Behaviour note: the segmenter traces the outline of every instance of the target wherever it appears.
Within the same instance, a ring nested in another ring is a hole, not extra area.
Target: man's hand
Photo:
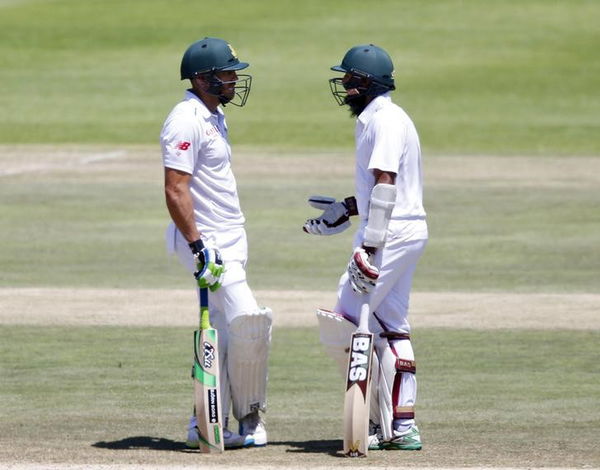
[[[220,253],[217,249],[210,248],[206,248],[201,240],[199,239],[189,244],[195,259],[197,270],[194,275],[200,288],[207,288],[212,291],[216,291],[220,287],[224,273],[224,265]]]
[[[371,263],[371,255],[362,247],[357,247],[354,251],[351,259],[348,265],[347,270],[349,274],[350,282],[352,289],[359,294],[369,294],[375,286],[379,275],[379,270]]]
[[[349,197],[342,201],[338,201],[334,198],[323,196],[312,196],[308,201],[311,206],[324,211],[322,215],[316,218],[308,219],[303,226],[303,230],[307,233],[317,235],[331,235],[339,233],[345,230],[351,225],[349,217],[358,214],[355,197]]]

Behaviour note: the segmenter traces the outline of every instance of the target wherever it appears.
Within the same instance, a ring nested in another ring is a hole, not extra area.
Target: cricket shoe
[[[379,424],[375,424],[372,420],[369,421],[368,442],[368,450],[381,450],[381,444],[383,441],[383,437],[381,433],[381,429]]]
[[[226,428],[223,428],[223,440],[225,449],[231,449],[244,447],[245,437],[233,432]],[[200,441],[196,418],[194,415],[190,420],[188,427],[188,433],[187,435],[186,446],[191,449],[198,449]]]
[[[412,425],[408,430],[402,432],[394,431],[394,437],[387,441],[380,442],[380,448],[387,450],[421,450],[422,446],[421,442],[419,429],[416,425]]]
[[[265,446],[267,443],[267,434],[264,421],[260,416],[258,411],[255,411],[242,418],[239,423],[239,434],[246,439],[245,440],[243,445],[244,447],[253,446]]]

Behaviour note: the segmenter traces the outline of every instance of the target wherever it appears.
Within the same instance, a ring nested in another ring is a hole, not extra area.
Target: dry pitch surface
[[[193,290],[85,289],[27,288],[0,288],[0,324],[57,325],[124,325],[147,326],[189,326],[197,323],[196,301]],[[481,330],[494,329],[527,329],[600,330],[600,294],[521,294],[499,293],[436,293],[414,292],[411,301],[411,322],[414,328],[437,327],[468,328]],[[332,308],[335,298],[332,292],[298,291],[255,291],[260,304],[270,306],[275,313],[274,327],[318,326],[314,311],[316,307]]]
[[[0,324],[57,325],[194,325],[196,321],[195,300],[189,290],[128,290],[25,288],[1,288],[0,293]],[[410,311],[414,328],[441,327],[485,329],[515,328],[600,330],[600,294],[582,294],[442,293],[414,292]],[[436,157],[434,166],[426,167],[429,183],[460,184],[473,181],[520,186],[547,186],[564,187],[574,183],[596,189],[600,188],[600,159],[580,157],[548,159],[540,166],[539,159],[526,157],[506,159],[491,157]],[[160,169],[147,163],[156,152],[155,148],[89,148],[40,146],[23,148],[18,147],[0,147],[0,179],[20,175],[61,173],[68,167],[69,171],[89,175],[91,169],[95,178],[107,177],[115,171],[136,170],[137,176],[160,177]],[[316,326],[314,307],[331,307],[334,301],[333,292],[273,291],[257,291],[257,296],[261,304],[272,306],[275,313],[275,328],[286,326]],[[96,464],[39,464],[21,463],[17,455],[11,463],[1,462],[0,468],[17,470],[50,469],[78,469],[123,470],[142,468],[157,470],[210,468],[227,469],[262,469],[285,468],[268,462],[244,466],[243,455],[238,454],[241,461],[218,462],[215,458],[198,465],[176,465],[158,458],[156,463],[150,463],[135,451],[127,459],[131,464],[112,463]],[[283,161],[275,155],[260,155],[248,152],[236,161],[237,178],[258,176],[268,168],[270,172],[292,172],[309,176],[318,170],[318,155]],[[347,155],[327,154],[332,174],[349,177],[351,169]],[[330,468],[303,462],[300,458],[290,458],[289,468],[311,468],[315,470]],[[335,465],[366,470],[366,463],[345,460]],[[258,462],[255,450],[247,450],[249,461]],[[74,458],[64,455],[67,462],[87,460],[80,455]],[[119,453],[107,462],[122,462]],[[3,446],[10,445],[6,435],[0,437]],[[164,311],[171,311],[170,317],[165,317]],[[38,457],[40,462],[46,460],[43,455]],[[50,460],[57,461],[54,454]]]

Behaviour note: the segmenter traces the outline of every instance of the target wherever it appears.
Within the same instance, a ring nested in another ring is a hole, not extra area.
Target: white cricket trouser
[[[218,234],[218,245],[214,234],[202,233],[206,237],[205,246],[218,248],[224,261],[225,270],[222,285],[216,292],[209,292],[211,319],[217,329],[221,326],[224,319],[227,326],[236,316],[256,312],[258,308],[257,302],[247,283],[245,268],[247,257],[247,240],[245,230],[241,228]],[[167,252],[176,253],[182,263],[191,274],[196,270],[193,256],[186,240],[174,224],[170,224],[166,231]],[[212,315],[217,312],[224,314],[225,318],[217,318],[223,315]]]
[[[417,385],[414,369],[414,355],[410,340],[385,340],[378,335],[381,331],[410,334],[410,326],[408,320],[409,300],[413,276],[417,263],[423,252],[427,243],[427,239],[407,241],[393,238],[387,240],[385,246],[377,251],[374,261],[381,271],[376,286],[371,293],[370,304],[373,313],[369,319],[369,329],[377,335],[375,342],[380,370],[375,371],[374,375],[376,384],[373,388],[371,419],[380,424],[385,441],[392,438],[394,429],[398,431],[406,429],[414,423],[414,406],[416,401]],[[338,290],[338,300],[335,311],[344,315],[358,325],[363,295],[353,292],[347,271],[341,277]],[[355,247],[362,243],[362,230],[357,233],[354,242]]]
[[[219,337],[219,354],[221,374],[221,397],[223,414],[227,419],[231,404],[236,419],[241,419],[253,409],[266,409],[266,394],[268,347],[270,342],[270,316],[263,337],[257,340],[234,337],[229,327],[235,319],[255,318],[260,311],[255,298],[247,283],[245,268],[247,257],[247,242],[245,230],[241,228],[221,233],[216,238],[214,234],[203,232],[205,246],[218,248],[223,259],[225,270],[221,287],[215,292],[209,292],[210,317],[213,327],[217,329]],[[194,258],[187,241],[174,225],[170,224],[166,232],[167,252],[177,254],[182,263],[191,274],[196,270]],[[241,341],[243,348],[251,350],[250,346],[259,347],[261,354],[253,354],[246,362],[230,358],[232,351],[237,351],[235,357],[245,356],[239,350]],[[249,380],[243,373],[245,367],[256,373]],[[241,323],[244,327],[249,323],[237,320],[236,325]],[[190,277],[196,286],[195,280]]]
[[[408,320],[409,300],[413,276],[417,263],[425,248],[427,240],[404,241],[397,239],[387,240],[385,247],[376,251],[375,265],[379,266],[380,274],[376,285],[371,294],[371,310],[376,313],[370,317],[369,327],[372,332],[388,331],[406,333],[410,333],[410,326]],[[358,324],[363,296],[354,292],[351,287],[347,270],[341,276],[338,288],[338,299],[335,311],[348,317]]]

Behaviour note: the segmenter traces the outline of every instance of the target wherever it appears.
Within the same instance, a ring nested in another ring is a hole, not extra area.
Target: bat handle
[[[208,295],[208,288],[199,288],[200,315],[200,329],[208,329],[211,327],[210,322],[209,306]]]
[[[367,333],[369,332],[369,328],[370,306],[370,295],[365,295],[363,302],[361,305],[359,321],[358,330],[359,331]]]

